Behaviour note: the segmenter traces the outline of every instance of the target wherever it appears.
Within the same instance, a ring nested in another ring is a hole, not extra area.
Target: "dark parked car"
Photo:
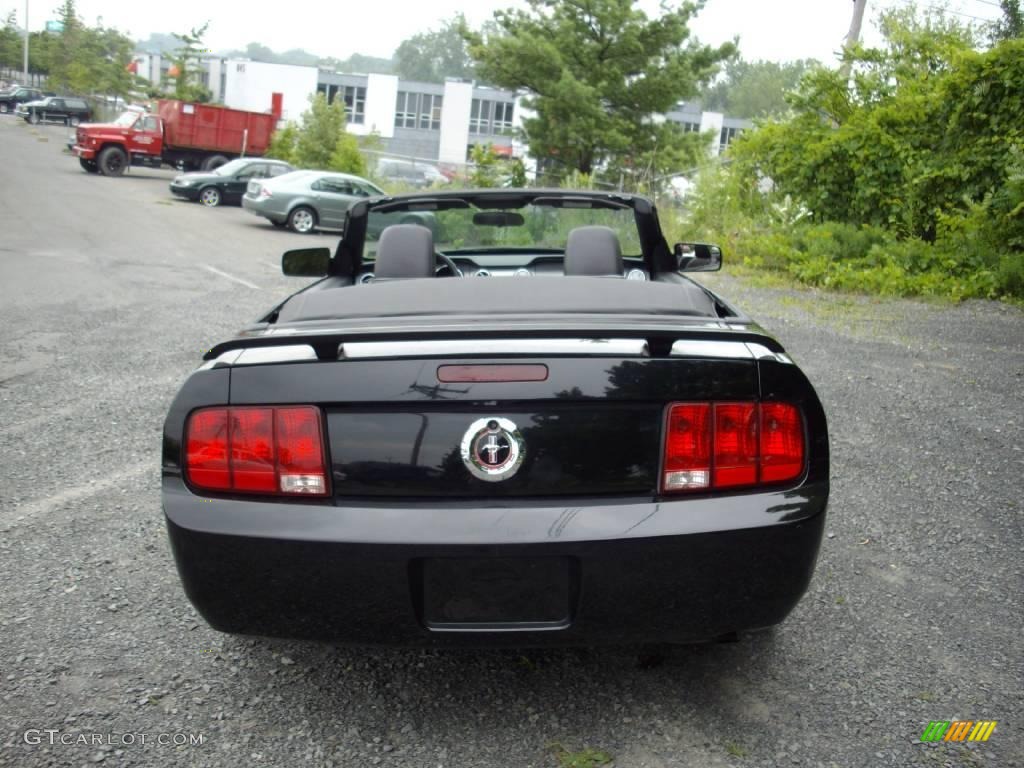
[[[273,178],[291,172],[292,166],[283,161],[260,158],[239,158],[230,161],[210,172],[196,172],[186,173],[175,178],[170,184],[170,189],[173,194],[193,201],[197,200],[208,207],[215,207],[224,204],[240,204],[248,184],[252,180]]]
[[[0,94],[0,113],[9,113],[14,112],[17,106],[26,102],[39,100],[43,98],[45,94],[38,89],[25,87],[16,87]]]
[[[721,250],[699,242],[667,246],[651,201],[628,194],[500,189],[375,198],[354,203],[337,251],[314,247],[284,254],[284,274],[320,278],[208,353],[172,402],[163,434],[162,503],[176,564],[189,599],[214,628],[226,632],[369,643],[526,646],[729,639],[782,621],[805,591],[816,563],[830,489],[826,416],[812,386],[780,344],[743,313],[688,275],[721,267]],[[437,228],[395,222],[372,240],[365,233],[413,212],[431,212]]]
[[[71,126],[76,126],[91,119],[92,112],[90,107],[84,99],[75,97],[48,97],[38,101],[32,101],[22,104],[16,109],[16,113],[27,121],[34,124],[45,121],[56,121]]]

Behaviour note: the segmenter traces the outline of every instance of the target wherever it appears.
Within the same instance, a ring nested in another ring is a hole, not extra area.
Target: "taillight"
[[[711,490],[781,483],[797,479],[804,472],[804,435],[802,418],[797,407],[787,403],[730,402],[726,403],[676,403],[669,407],[665,435],[662,480],[662,491],[668,492]]]
[[[323,447],[320,409],[310,406],[283,406],[279,407],[225,407],[201,409],[190,415],[186,430],[186,476],[191,484],[201,489],[264,494],[323,495],[327,493],[326,464]]]
[[[261,185],[260,184],[258,192],[258,197],[262,199],[266,199],[272,197],[272,191],[265,186]]]

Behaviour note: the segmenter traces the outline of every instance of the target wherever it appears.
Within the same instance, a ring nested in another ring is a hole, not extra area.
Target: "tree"
[[[329,167],[331,157],[340,137],[345,130],[346,120],[344,105],[340,99],[329,105],[324,95],[319,93],[310,98],[310,108],[303,114],[295,149],[295,160],[302,168],[325,169]]]
[[[1020,0],[1000,0],[999,4],[1003,13],[1003,17],[989,26],[989,34],[993,43],[1016,38],[1024,37],[1024,12],[1021,8]]]
[[[469,79],[474,78],[474,66],[466,41],[460,32],[465,26],[465,18],[459,13],[454,19],[444,23],[440,29],[417,34],[401,43],[394,54],[395,71],[402,78],[427,82],[442,83],[447,77]]]
[[[175,81],[174,94],[176,98],[188,101],[207,102],[211,100],[212,92],[201,82],[201,61],[204,49],[203,38],[209,26],[209,21],[198,28],[193,27],[188,33],[179,34],[174,32],[174,36],[180,43],[171,58],[173,67],[168,70],[168,76]]]
[[[278,159],[296,165],[295,150],[298,137],[298,126],[293,122],[288,122],[284,127],[276,130],[272,136],[270,144],[266,153],[267,157]]]
[[[17,23],[16,11],[11,10],[8,14],[0,31],[0,66],[16,69],[22,65],[22,35]]]
[[[346,131],[346,116],[343,101],[337,100],[329,105],[323,94],[317,94],[310,99],[310,107],[301,117],[299,125],[290,125],[277,132],[272,142],[270,154],[281,159],[285,159],[300,167],[316,169],[326,169],[366,176],[367,166],[358,138]]]
[[[532,154],[540,158],[555,157],[564,166],[589,174],[609,162],[623,162],[654,150],[660,142],[676,140],[649,116],[669,111],[677,102],[696,95],[698,85],[712,78],[721,62],[733,54],[736,48],[731,42],[714,49],[691,40],[688,24],[704,3],[688,1],[652,20],[630,0],[527,0],[529,11],[496,11],[494,30],[487,34],[461,29],[481,78],[498,86],[524,90],[529,94],[524,103],[536,114],[523,120],[523,129]]]
[[[819,64],[813,60],[802,60],[781,63],[759,60],[750,62],[738,57],[726,63],[723,77],[703,91],[700,102],[705,110],[722,112],[730,116],[750,119],[783,115],[790,110],[785,95],[795,89],[806,72]]]

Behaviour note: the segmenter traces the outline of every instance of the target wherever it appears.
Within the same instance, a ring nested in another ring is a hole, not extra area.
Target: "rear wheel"
[[[74,127],[80,124],[80,118],[76,116],[71,116],[67,118],[67,125]]]
[[[126,170],[128,159],[126,154],[120,147],[112,146],[102,150],[98,158],[98,165],[100,170],[104,175],[113,176],[122,176]]]
[[[201,164],[201,170],[206,171],[211,171],[215,170],[228,162],[228,158],[223,155],[218,154],[205,158]]]
[[[307,234],[312,233],[316,224],[316,214],[310,207],[301,206],[294,209],[289,215],[288,222],[288,226],[294,231],[301,234]]]
[[[214,187],[207,187],[200,190],[199,197],[199,202],[208,207],[216,207],[220,205],[221,201],[221,194],[219,190]]]
[[[80,164],[83,169],[84,170],[89,173],[98,173],[99,171],[96,161],[92,160],[87,160],[80,157]]]
[[[9,112],[9,107],[7,103],[0,103],[0,113],[5,114]]]

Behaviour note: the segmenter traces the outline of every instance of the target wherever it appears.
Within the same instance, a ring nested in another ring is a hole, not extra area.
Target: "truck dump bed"
[[[159,100],[158,113],[164,122],[165,144],[170,148],[193,149],[260,156],[266,152],[277,121],[276,115],[238,110],[216,105],[192,103],[178,100]]]

